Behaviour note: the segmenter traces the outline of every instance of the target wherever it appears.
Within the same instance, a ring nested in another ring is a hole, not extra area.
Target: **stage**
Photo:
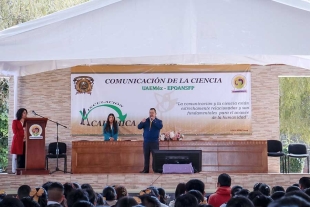
[[[210,173],[182,174],[153,174],[155,173],[146,174],[135,173],[121,174],[66,174],[59,172],[51,175],[24,175],[4,174],[0,174],[0,190],[4,190],[9,194],[16,194],[18,187],[24,184],[26,184],[33,188],[39,186],[48,181],[56,181],[64,184],[66,182],[88,183],[92,185],[96,192],[101,192],[106,185],[116,185],[120,184],[125,186],[128,190],[129,193],[137,193],[148,186],[152,185],[164,188],[169,193],[173,193],[178,183],[187,181],[194,178],[202,180],[205,184],[206,193],[210,193],[215,192],[217,180],[219,173]],[[247,189],[252,190],[254,184],[258,182],[266,183],[271,186],[279,185],[285,187],[285,188],[299,181],[300,177],[305,176],[309,176],[309,174],[280,174],[248,173],[250,174],[242,173],[230,173],[232,180],[232,185],[240,185]]]

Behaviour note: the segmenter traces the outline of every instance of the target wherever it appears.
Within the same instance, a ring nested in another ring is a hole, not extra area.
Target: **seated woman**
[[[118,137],[118,126],[113,113],[109,114],[106,122],[103,127],[104,142],[105,141],[117,141]]]

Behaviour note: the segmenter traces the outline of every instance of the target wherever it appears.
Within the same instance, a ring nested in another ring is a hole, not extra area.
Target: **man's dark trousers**
[[[158,140],[157,142],[145,142],[144,140],[143,144],[144,158],[144,171],[149,172],[150,155],[150,152],[151,154],[153,150],[158,150],[159,148],[159,144]]]

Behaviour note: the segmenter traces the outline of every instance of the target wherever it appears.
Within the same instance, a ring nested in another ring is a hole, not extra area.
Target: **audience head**
[[[29,197],[25,197],[21,199],[22,204],[23,202],[24,207],[40,207],[40,205],[35,201],[31,198]]]
[[[274,186],[272,189],[271,194],[275,194],[273,193],[278,192],[280,191],[281,192],[285,192],[285,189],[281,186]]]
[[[308,189],[304,189],[304,191],[309,197],[310,195],[310,188],[306,188]]]
[[[262,195],[255,197],[253,200],[254,207],[255,206],[264,207],[268,207],[268,205],[273,201],[269,196],[263,195]]]
[[[54,182],[50,184],[48,188],[48,201],[52,201],[60,203],[64,200],[64,187],[61,183],[57,182]]]
[[[191,190],[197,190],[203,195],[205,195],[205,185],[201,180],[197,179],[193,179],[189,180],[186,184],[185,189],[186,187],[186,192],[190,191]]]
[[[271,197],[274,201],[277,200],[278,200],[284,196],[285,196],[285,192],[281,191],[278,191],[274,192],[271,196]]]
[[[175,202],[175,207],[196,207],[198,206],[198,202],[195,196],[191,194],[187,193],[188,194],[184,194],[178,197]],[[187,192],[189,192],[188,190]]]
[[[83,200],[79,200],[81,201],[76,201],[78,202],[74,203],[73,207],[94,207],[94,205],[90,202]]]
[[[127,190],[124,186],[120,185],[119,185],[115,187],[116,194],[117,196],[117,200],[122,199],[120,198],[124,197],[128,196]]]
[[[236,196],[232,198],[227,202],[227,203],[226,207],[254,207],[253,203],[247,198],[243,196]]]
[[[262,183],[259,188],[259,190],[262,194],[266,196],[270,196],[270,191],[271,193],[270,187],[266,184]]]
[[[134,198],[126,196],[124,196],[120,198],[116,204],[116,207],[131,207],[139,204],[137,202]]]
[[[196,200],[197,198],[198,204],[203,202],[204,201],[204,197],[199,191],[195,190],[191,190],[187,192],[187,193],[192,195],[195,196]]]
[[[70,183],[68,182],[63,185],[64,189],[64,195],[66,199],[67,197],[75,188],[73,184],[74,183]]]
[[[176,198],[185,193],[186,189],[186,184],[184,183],[179,183],[176,188],[175,193],[175,198]]]
[[[236,195],[237,192],[243,189],[241,186],[237,185],[235,187],[234,185],[231,189],[231,195],[232,197]]]
[[[300,191],[300,188],[296,186],[291,186],[286,189],[286,193],[288,193],[294,191]]]
[[[48,188],[51,183],[52,185],[52,182],[50,181],[47,182],[42,185],[42,189],[43,187],[47,193],[48,192]]]
[[[284,196],[284,197],[278,200],[271,203],[268,207],[309,207],[310,203],[299,197],[295,196],[287,196],[289,197]]]
[[[105,200],[110,201],[116,200],[116,193],[114,188],[110,186],[106,186],[103,190],[102,195],[105,199]]]
[[[93,204],[94,205],[96,205],[96,195],[95,191],[91,188],[87,188],[85,189],[81,189],[87,192],[88,194],[89,202]]]
[[[310,198],[307,194],[300,190],[298,191],[294,191],[287,193],[286,193],[285,197],[296,196],[301,198],[307,201],[308,202],[310,202]]]
[[[81,185],[79,183],[73,182],[72,184],[74,187],[74,189],[81,189]]]
[[[89,201],[88,195],[87,191],[80,189],[76,189],[74,190],[68,195],[67,202],[68,207],[73,207],[74,203],[78,202],[79,201]]]
[[[158,188],[158,192],[159,192],[160,199],[159,199],[161,203],[166,204],[166,193],[164,189],[162,188]]]
[[[96,193],[96,205],[99,206],[106,204],[106,203],[103,198],[103,197],[100,193]]]
[[[19,199],[21,199],[25,197],[29,197],[31,195],[29,195],[31,191],[31,190],[30,186],[26,185],[22,185],[18,188],[17,195]]]
[[[218,187],[230,187],[231,185],[231,178],[228,174],[224,173],[222,175],[221,173],[218,177],[218,184],[217,182]]]
[[[91,189],[93,190],[92,186],[89,184],[82,184],[80,188],[84,190]]]
[[[255,197],[263,195],[260,191],[254,191],[249,193],[248,198],[252,201],[253,201]]]
[[[0,207],[24,207],[24,206],[21,200],[20,200],[16,198],[9,197],[5,197],[0,203]]]
[[[299,188],[303,190],[307,188],[310,188],[310,177],[302,177],[301,179],[300,177],[299,184]]]
[[[262,183],[256,183],[253,187],[253,191],[259,191],[259,188]]]
[[[236,193],[236,195],[241,196],[249,197],[247,196],[250,194],[249,190],[245,189],[242,189]]]
[[[157,197],[148,195],[149,194],[147,194],[140,196],[140,198],[142,203],[141,204],[147,207],[160,207],[161,205],[161,204]]]

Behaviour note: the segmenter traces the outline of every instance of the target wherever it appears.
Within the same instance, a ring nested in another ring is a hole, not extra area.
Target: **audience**
[[[227,202],[227,203],[226,207],[254,207],[253,203],[247,198],[243,196],[236,196],[232,198]]]
[[[233,186],[231,189],[231,197],[233,197],[237,194],[236,193],[243,189],[242,186],[236,185],[237,186]]]
[[[195,196],[195,197],[197,200],[199,204],[204,202],[204,197],[203,196],[199,191],[195,190],[191,190],[187,192],[187,194],[191,194],[191,195]]]
[[[260,191],[252,191],[254,192],[250,192],[248,196],[248,198],[252,201],[257,197],[263,195]]]
[[[263,183],[259,186],[259,190],[262,194],[266,196],[270,196],[270,192],[271,192],[270,188],[267,184]]]
[[[67,197],[75,188],[73,184],[71,183],[67,182],[63,185],[64,189],[64,197],[67,198]]]
[[[17,193],[17,198],[20,199],[24,198],[25,197],[29,197],[30,195],[31,190],[30,186],[26,185],[23,185],[19,187]]]
[[[196,198],[194,198],[196,197],[188,193],[186,194],[184,194],[178,197],[175,202],[175,207],[196,207],[198,206],[198,202]]]
[[[252,202],[253,202],[254,206],[257,207],[268,207],[268,206],[273,200],[268,196],[264,195],[260,195],[260,196],[255,197]]]
[[[116,196],[117,198],[116,192],[114,188],[110,186],[106,186],[103,190],[102,195],[108,206],[113,206],[117,203]]]
[[[291,186],[286,189],[286,193],[288,193],[294,191],[300,191],[300,188],[296,186]]]
[[[278,191],[274,192],[271,196],[271,197],[275,202],[275,200],[279,200],[281,198],[285,195],[285,192],[283,191]]]
[[[16,198],[6,197],[0,202],[0,207],[24,207],[23,202]]]
[[[253,188],[253,191],[259,191],[259,188],[262,183],[256,183]]]
[[[49,205],[54,204],[61,204],[64,200],[64,187],[61,183],[57,182],[53,182],[55,183],[50,183],[48,187],[48,199],[47,206],[50,207]]]
[[[278,200],[271,203],[268,207],[309,207],[310,205],[308,202],[301,198],[296,196],[291,196],[287,197],[284,197]]]
[[[124,196],[120,198],[116,204],[116,207],[131,207],[139,204],[137,202],[134,198],[126,196]]]
[[[94,207],[94,205],[93,204],[89,202],[84,200],[80,200],[80,201],[75,202],[73,206],[74,207]]]
[[[179,196],[185,193],[186,189],[186,184],[184,183],[179,183],[176,188],[174,196],[175,198],[174,200],[170,201],[169,206],[170,207],[174,207],[175,201]]]
[[[103,189],[102,194],[96,192],[90,184],[82,184],[81,186],[77,183],[66,183],[63,185],[58,182],[47,182],[41,187],[31,189],[29,185],[23,185],[18,188],[16,199],[9,196],[3,191],[0,191],[0,207],[94,207],[166,207],[167,198],[169,199],[164,189],[150,186],[140,192],[138,196],[129,196],[125,187],[121,185],[113,186],[107,186]],[[310,207],[310,178],[306,177],[300,178],[299,183],[300,188],[295,184],[289,187],[284,191],[283,186],[275,186],[271,189],[266,183],[256,183],[253,188],[252,192],[238,185],[231,188],[231,179],[229,175],[224,173],[218,176],[217,188],[216,192],[209,197],[209,203],[206,202],[205,193],[205,184],[200,180],[196,179],[192,179],[186,183],[179,183],[175,190],[175,199],[170,202],[169,207]]]
[[[309,197],[310,195],[310,188],[306,188],[308,189],[304,189],[304,191]]]
[[[306,190],[304,189],[310,188],[310,177],[302,177],[301,179],[300,177],[299,184],[299,188],[302,190]]]
[[[161,207],[161,204],[157,197],[146,194],[145,194],[141,196],[140,195],[141,203],[142,205],[146,207]]]
[[[278,191],[285,192],[285,189],[281,186],[274,186],[272,189],[271,194],[274,194],[276,192],[280,192]]]
[[[160,198],[160,202],[163,204],[167,204],[166,199],[166,193],[164,189],[162,188],[158,188],[158,190]]]
[[[74,204],[79,201],[89,201],[89,196],[87,192],[88,191],[86,191],[82,189],[77,189],[73,190],[68,196],[67,201],[67,206],[69,207],[73,207]]]
[[[115,188],[117,200],[119,200],[123,197],[127,197],[128,195],[127,190],[124,186],[120,185],[116,186],[115,187]]]
[[[236,195],[241,196],[248,197],[250,193],[249,190],[245,189],[242,189],[236,193]]]
[[[231,197],[231,190],[230,185],[231,187],[231,179],[229,175],[225,173],[220,175],[219,174],[217,186],[218,188],[214,194],[210,195],[208,202],[208,203],[214,207],[219,207],[223,204],[229,201]]]
[[[188,181],[185,186],[185,191],[187,192],[191,190],[197,190],[203,195],[205,195],[205,185],[201,180],[197,179],[192,179]]]
[[[25,197],[21,199],[22,204],[23,202],[24,207],[40,207],[40,205],[35,201],[31,198],[29,197]]]

